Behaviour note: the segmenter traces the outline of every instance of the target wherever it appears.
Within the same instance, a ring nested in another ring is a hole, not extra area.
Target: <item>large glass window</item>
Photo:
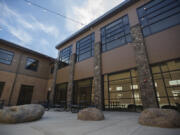
[[[57,84],[56,87],[55,92],[55,96],[54,101],[55,99],[55,104],[66,104],[67,91],[67,87],[68,83],[64,83],[60,84]]]
[[[129,24],[129,20],[127,15],[124,16],[113,22],[107,25],[101,29],[101,34],[102,50],[103,52],[114,48],[120,46],[129,42],[131,42],[130,29]]]
[[[4,82],[0,82],[0,99],[3,91],[4,85],[5,83]]]
[[[75,81],[75,89],[73,95],[73,103],[76,104],[83,104],[87,106],[92,105],[92,88],[93,90],[92,86],[93,80],[91,79],[87,79],[85,80]]]
[[[11,52],[3,49],[0,49],[0,63],[7,64],[9,65],[9,63],[10,65],[13,59],[14,53]]]
[[[139,19],[143,32],[144,36],[148,36],[159,31],[161,31],[168,28],[178,24],[180,24],[180,0],[153,0],[151,1],[137,9]]]
[[[105,108],[108,109],[125,109],[127,108],[131,105],[137,105],[142,106],[141,100],[141,96],[140,92],[139,85],[137,77],[137,73],[135,69],[128,71],[114,74],[106,75],[104,77],[104,99]]]
[[[157,96],[159,103],[160,107],[162,107],[166,105],[176,106],[176,104],[180,104],[180,60],[173,60],[175,61],[171,61],[159,64],[152,66],[152,71],[154,80],[154,84],[156,89]]]
[[[89,58],[94,55],[94,33],[91,33],[91,34],[78,41],[76,44],[76,45],[77,61],[81,61],[86,59]]]
[[[39,62],[38,60],[31,58],[27,58],[26,61],[26,69],[34,71],[37,71]]]
[[[62,68],[69,65],[70,61],[70,57],[72,53],[72,45],[60,51],[60,57],[59,68]]]

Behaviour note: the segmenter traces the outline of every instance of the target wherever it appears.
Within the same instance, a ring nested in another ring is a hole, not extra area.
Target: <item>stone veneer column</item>
[[[50,98],[49,100],[51,101],[49,101],[51,106],[52,105],[54,104],[54,97],[56,82],[57,76],[57,72],[59,63],[60,55],[60,50],[58,53],[58,56],[56,60],[55,59],[54,68],[53,77],[51,89]]]
[[[134,46],[135,52],[136,61],[137,65],[138,75],[140,88],[141,92],[141,96],[142,102],[144,108],[154,108],[158,107],[158,102],[157,104],[155,89],[154,89],[152,76],[149,64],[148,56],[147,53],[143,36],[140,25],[138,24],[136,25],[131,27],[131,30],[132,42]]]
[[[102,96],[103,95],[102,88],[102,75],[101,77],[102,72],[101,69],[102,71],[101,66],[101,44],[100,42],[96,42],[94,46],[94,103],[97,108],[102,110],[103,109],[103,105]]]
[[[74,73],[75,65],[76,55],[74,52],[71,56],[70,60],[70,64],[69,67],[70,65],[69,70],[69,79],[67,91],[67,110],[70,110],[70,106],[72,103],[72,98],[74,97],[72,97],[74,85]]]

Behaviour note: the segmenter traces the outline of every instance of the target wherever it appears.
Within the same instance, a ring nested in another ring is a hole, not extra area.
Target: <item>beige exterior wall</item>
[[[1,99],[5,100],[5,104],[7,105],[9,100],[10,92],[11,94],[12,85],[14,81],[15,75],[15,73],[6,72],[2,71],[0,71],[0,82],[5,82],[5,84],[2,92]]]
[[[33,77],[22,75],[18,75],[17,78],[15,87],[12,95],[13,95],[11,100],[11,104],[14,105],[16,105],[18,100],[19,95],[21,87],[21,85],[28,85],[33,86],[33,92],[32,99],[31,103],[37,103],[41,101],[45,101],[46,99],[46,91],[48,80],[41,79]]]
[[[180,31],[180,25],[177,25],[161,32],[159,32],[150,36],[146,37],[145,40],[146,45],[150,62],[151,64],[156,63],[163,61],[165,61],[173,59],[180,58],[180,37],[179,39]]]
[[[7,64],[0,63],[0,81],[5,83],[2,94],[1,99],[5,100],[5,105],[8,105],[10,94],[13,90],[11,101],[11,103],[9,104],[16,105],[17,103],[21,86],[22,85],[27,85],[32,86],[35,88],[33,90],[32,103],[37,103],[41,101],[45,101],[47,96],[47,92],[49,85],[51,85],[52,84],[47,81],[52,79],[52,75],[50,71],[52,65],[53,59],[48,59],[45,57],[26,52],[23,51],[7,45],[2,43],[0,43],[0,48],[14,53],[14,56],[11,64],[9,65],[5,65]],[[33,58],[39,61],[38,69],[37,71],[33,71],[25,69],[26,64],[26,60],[28,57]],[[13,85],[17,70],[18,72],[14,89],[12,90]],[[20,58],[22,55],[19,68],[17,69]]]
[[[68,72],[69,74],[69,66],[67,67],[63,68],[59,70],[58,70],[57,74],[57,78],[56,83],[61,83],[68,82],[69,77],[68,79],[69,76]]]
[[[150,62],[151,63],[155,63],[165,61],[171,59],[179,58],[180,56],[180,52],[179,54],[180,49],[179,44],[180,44],[180,40],[177,35],[180,35],[180,25],[173,27],[158,33],[152,35],[145,38],[146,48],[147,46],[148,55]],[[120,71],[125,70],[136,67],[136,63],[134,49],[133,45],[131,43],[120,46],[109,51],[102,53],[102,73],[105,74]],[[130,26],[133,26],[139,23],[138,17],[137,14],[137,8],[151,0],[141,0],[136,3],[115,15],[102,22],[89,30],[78,36],[61,47],[58,49],[61,50],[65,48],[70,45],[73,45],[73,52],[75,53],[75,49],[76,43],[77,41],[93,32],[95,32],[95,42],[101,41],[100,40],[100,29],[104,26],[125,15],[128,14]],[[85,78],[93,77],[94,73],[93,72],[93,57],[90,58],[82,61],[75,64],[75,80],[77,80]],[[68,69],[67,67],[64,69],[60,69],[58,73],[58,78],[63,78],[67,78],[63,80],[69,81],[67,80],[69,79],[65,76],[68,76]],[[56,81],[59,82],[65,82],[63,81],[59,81],[59,79]]]

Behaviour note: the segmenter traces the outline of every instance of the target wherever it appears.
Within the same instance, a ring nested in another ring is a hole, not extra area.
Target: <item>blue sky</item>
[[[55,48],[56,45],[65,39],[78,30],[84,26],[73,22],[48,12],[29,4],[23,0],[0,0],[0,38],[16,43],[22,46],[36,51],[47,55],[53,57],[57,57],[57,51]],[[30,1],[57,12],[74,19],[77,20],[86,25],[104,13],[122,2],[124,0],[28,0]]]

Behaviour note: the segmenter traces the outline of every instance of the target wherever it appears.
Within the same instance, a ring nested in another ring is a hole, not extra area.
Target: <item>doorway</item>
[[[87,106],[91,105],[92,101],[91,102],[92,94],[92,79],[86,79],[84,80],[76,81],[75,84],[75,88],[73,96],[73,103],[75,104],[79,104],[77,105],[82,104],[83,104]]]
[[[31,104],[32,97],[33,93],[33,86],[23,85],[22,84],[20,91],[18,100],[17,105]]]

